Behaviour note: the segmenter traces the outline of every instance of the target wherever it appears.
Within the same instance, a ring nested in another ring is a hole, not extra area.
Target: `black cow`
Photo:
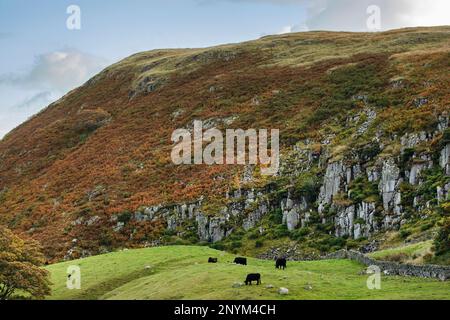
[[[276,268],[278,269],[282,269],[284,270],[286,268],[287,262],[285,258],[278,258],[276,261]]]
[[[258,286],[259,285],[261,284],[261,276],[258,272],[258,274],[248,274],[246,279],[245,282],[246,285],[252,285],[252,282],[255,281],[256,281]]]
[[[219,261],[217,260],[219,259],[210,257],[208,260],[208,263],[216,263]]]
[[[236,264],[247,265],[247,259],[242,257],[237,257],[234,259],[234,263]]]

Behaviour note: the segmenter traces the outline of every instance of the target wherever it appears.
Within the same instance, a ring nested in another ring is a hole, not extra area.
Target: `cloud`
[[[52,91],[66,92],[78,86],[100,71],[107,65],[104,59],[72,49],[67,49],[48,53],[37,56],[33,65],[27,73],[23,74],[11,74],[0,76],[0,84],[6,84],[24,87],[24,88],[37,89],[39,88],[43,90]]]
[[[278,35],[294,32],[301,32],[306,31],[308,30],[306,26],[307,25],[288,25],[286,26],[285,26],[276,34],[280,34]]]
[[[282,34],[291,33],[293,28],[291,27],[293,26],[285,26],[276,34]]]
[[[35,107],[37,105],[44,105],[49,103],[52,99],[52,93],[49,91],[45,91],[43,92],[39,92],[35,94],[30,97],[28,97],[20,102],[14,106],[14,108],[21,109],[31,109]]]
[[[307,1],[308,9],[308,19],[306,23],[310,30],[332,30],[355,31],[367,31],[367,8],[372,5],[376,5],[380,8],[381,18],[381,29],[384,30],[407,27],[441,25],[450,24],[450,16],[442,14],[450,11],[450,3],[446,0],[434,0],[432,1],[424,0],[323,0],[321,1]]]
[[[299,21],[299,25],[304,25],[310,30],[358,31],[367,31],[367,18],[368,20],[367,8],[371,5],[377,5],[381,11],[381,29],[385,30],[406,27],[423,26],[450,25],[450,1],[446,0],[339,0],[217,0],[215,1],[240,2],[246,2],[258,4],[263,3],[277,5],[300,5],[304,7],[307,12],[307,17],[306,21]],[[283,30],[288,30],[285,26]]]
[[[30,91],[15,87],[0,86],[0,96],[2,96],[2,106],[0,106],[0,139],[8,132],[21,123],[27,120],[32,115],[37,113],[44,107],[48,105],[53,101],[57,100],[61,95],[60,93],[47,91],[39,92],[41,91]]]
[[[34,63],[30,66],[26,72],[0,75],[0,96],[2,96],[2,105],[0,108],[0,138],[12,129],[32,115],[38,112],[52,102],[58,99],[69,91],[79,86],[104,68],[107,64],[107,60],[73,49],[65,49],[36,56]]]

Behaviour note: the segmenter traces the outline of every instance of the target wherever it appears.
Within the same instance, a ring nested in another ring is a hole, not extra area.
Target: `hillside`
[[[360,273],[366,269],[362,266],[346,260],[330,260],[307,262],[289,262],[286,270],[275,270],[273,261],[250,259],[247,267],[230,263],[234,259],[233,255],[204,247],[171,246],[165,247],[122,251],[54,265],[47,268],[51,273],[51,279],[53,283],[52,294],[48,299],[64,300],[71,299],[154,300],[181,299],[196,300],[214,299],[225,300],[285,300],[346,299],[350,300],[363,299],[449,299],[450,282],[408,277],[382,276],[381,281],[382,290],[367,290],[367,276]],[[71,265],[81,266],[81,290],[70,290],[66,289],[67,269]],[[262,273],[262,285],[236,287],[235,283],[243,283],[247,274],[253,272]],[[289,294],[285,296],[278,294],[279,287],[289,288]],[[219,264],[207,264],[208,257],[218,257]],[[267,288],[268,284],[274,287]]]
[[[262,256],[286,252],[295,257],[313,257],[345,247],[369,250],[434,239],[438,233],[449,232],[450,149],[449,110],[450,26],[396,30],[382,33],[347,33],[313,32],[264,37],[255,41],[203,49],[157,50],[136,54],[109,67],[11,132],[0,141],[0,223],[40,241],[49,260],[74,259],[125,247],[137,247],[179,243],[187,244],[210,243],[216,248]],[[258,168],[237,166],[173,165],[170,159],[172,131],[190,127],[196,118],[219,128],[280,128],[282,151],[280,175],[272,178],[261,177]],[[438,258],[430,254],[427,261],[448,264],[450,260],[445,242]]]

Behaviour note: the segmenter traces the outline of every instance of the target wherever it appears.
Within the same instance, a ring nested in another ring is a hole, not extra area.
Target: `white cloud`
[[[365,10],[371,5],[377,5],[381,11],[381,29],[384,30],[407,27],[424,26],[443,25],[450,24],[450,16],[445,14],[450,11],[450,2],[447,0],[435,0],[431,1],[427,0],[327,0],[315,1],[311,0],[306,2],[309,11],[307,24],[310,30],[332,30],[355,31],[367,31],[366,21],[368,16]]]
[[[282,34],[291,33],[292,31],[292,26],[286,26],[282,28],[277,34]]]
[[[48,105],[53,101],[57,100],[61,95],[58,93],[47,91],[38,91],[26,90],[16,87],[0,86],[0,96],[2,96],[2,104],[0,107],[0,139],[8,132],[21,123],[25,121],[32,115],[37,113],[44,107]]]
[[[308,30],[306,26],[307,25],[286,25],[288,26],[284,26],[277,34],[282,35],[280,34],[285,34],[293,32],[299,32],[306,31]]]
[[[8,132],[31,116],[62,96],[69,91],[81,85],[91,77],[103,69],[107,64],[107,60],[72,49],[65,49],[40,55],[35,58],[34,64],[30,67],[28,71],[20,74],[12,74],[0,75],[0,95],[2,98],[2,105],[0,108],[0,139]]]
[[[48,53],[37,56],[33,65],[27,73],[23,74],[12,74],[0,76],[0,83],[21,86],[34,89],[39,88],[55,91],[65,92],[78,86],[101,70],[107,64],[104,59],[94,56],[72,49],[67,49]]]
[[[215,0],[219,1],[263,3],[269,3],[277,5],[292,5],[296,4],[301,5],[307,10],[307,20],[303,22],[299,20],[299,24],[305,23],[309,30],[360,31],[367,31],[367,16],[366,9],[371,5],[376,5],[380,7],[381,11],[381,28],[385,30],[405,27],[424,26],[450,25],[450,0]],[[282,31],[289,30],[285,27]]]
[[[52,98],[52,93],[48,91],[42,91],[44,92],[39,92],[31,96],[26,98],[15,106],[15,108],[20,109],[28,109],[32,108],[36,105],[41,105],[50,102]]]

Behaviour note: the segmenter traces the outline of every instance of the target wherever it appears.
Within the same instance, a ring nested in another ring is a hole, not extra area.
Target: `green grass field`
[[[433,241],[429,240],[431,241],[426,241],[399,247],[391,248],[374,252],[368,255],[371,257],[378,260],[384,260],[400,262],[404,263],[408,263],[421,264],[423,261],[423,256],[430,252],[433,245]]]
[[[366,284],[367,276],[360,273],[366,268],[356,263],[345,260],[330,260],[307,262],[288,262],[288,268],[284,271],[275,269],[274,262],[249,258],[248,266],[235,265],[231,263],[236,256],[206,247],[184,246],[173,246],[122,251],[48,266],[53,284],[52,295],[47,299],[116,299],[137,300],[148,299],[154,300],[163,299],[218,299],[247,300],[270,299],[297,299],[301,300],[322,299],[450,299],[450,282],[441,282],[436,280],[393,276],[382,276],[381,290],[368,290]],[[72,265],[81,266],[81,290],[66,289],[67,267]],[[233,288],[234,283],[244,281],[247,274],[256,272],[262,274],[262,285],[245,286]],[[289,295],[281,296],[277,292],[280,287],[289,288]],[[207,264],[209,256],[219,258],[219,264]],[[274,288],[266,288],[270,283]]]

